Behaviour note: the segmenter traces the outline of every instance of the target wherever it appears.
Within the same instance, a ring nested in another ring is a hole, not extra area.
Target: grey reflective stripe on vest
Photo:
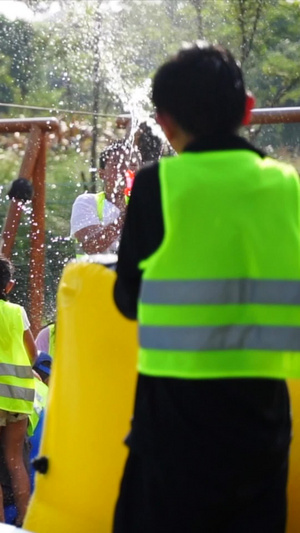
[[[5,376],[14,376],[20,378],[26,378],[31,379],[33,376],[31,367],[27,365],[17,365],[2,363],[0,363],[0,375]]]
[[[36,390],[27,388],[4,384],[0,384],[0,396],[19,400],[23,400],[31,402],[35,401],[34,400],[35,391]]]
[[[234,325],[230,326],[208,326],[186,327],[162,326],[140,326],[139,330],[140,342],[141,347],[147,349],[181,351],[208,351],[231,350],[245,350],[294,351],[300,351],[300,328],[296,327],[243,325]]]
[[[173,280],[169,281],[161,280],[143,280],[141,295],[141,303],[145,304],[172,305],[203,305],[244,304],[289,305],[300,305],[300,281],[288,280],[240,279],[209,279],[205,280]]]

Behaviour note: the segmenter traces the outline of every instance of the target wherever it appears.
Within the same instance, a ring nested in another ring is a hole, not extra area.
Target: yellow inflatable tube
[[[46,474],[36,474],[36,488],[23,526],[34,533],[111,533],[113,513],[127,452],[123,443],[132,415],[136,371],[136,323],[126,320],[118,311],[113,302],[112,291],[116,274],[99,264],[87,263],[73,263],[65,267],[58,294],[58,316],[56,349],[50,388],[48,408],[40,455],[49,458],[49,467]]]
[[[293,435],[290,458],[289,471],[288,498],[288,518],[287,533],[299,533],[300,529],[300,380],[289,380],[289,390],[291,399],[292,417],[292,425]]]
[[[125,319],[118,312],[113,302],[112,293],[115,274],[101,265],[80,263],[67,265],[60,284],[58,296],[58,320],[56,354],[52,373],[47,418],[40,454],[49,458],[49,470],[45,475],[37,474],[35,493],[30,504],[24,527],[34,533],[111,533],[114,508],[127,451],[122,442],[129,427],[129,421],[132,414],[135,383],[136,351],[136,324]],[[293,438],[291,452],[288,494],[288,522],[287,533],[299,533],[300,529],[300,380],[289,381],[293,418]]]

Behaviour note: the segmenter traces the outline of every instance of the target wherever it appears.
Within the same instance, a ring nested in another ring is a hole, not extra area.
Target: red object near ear
[[[130,170],[132,169],[127,169],[125,174],[126,182],[126,187],[130,189],[131,190],[134,181],[135,175],[134,171]]]
[[[126,174],[125,172],[126,183],[126,187],[124,191],[125,197],[128,197],[128,199],[131,195],[131,191],[133,184],[135,176],[135,174],[133,170],[127,169]]]
[[[242,121],[242,125],[249,125],[251,120],[251,112],[255,105],[255,97],[249,92],[247,92],[246,97],[246,101],[245,108],[244,117]]]

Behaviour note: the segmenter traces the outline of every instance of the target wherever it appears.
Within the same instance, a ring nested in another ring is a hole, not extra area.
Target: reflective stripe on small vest
[[[30,367],[25,365],[17,365],[4,363],[0,363],[0,375],[5,376],[14,376],[20,378],[26,378],[31,379],[32,377],[32,371]]]
[[[6,398],[10,398],[18,400],[23,399],[27,402],[33,402],[34,400],[34,389],[32,389],[10,385],[4,384],[0,384],[0,396],[2,396]]]

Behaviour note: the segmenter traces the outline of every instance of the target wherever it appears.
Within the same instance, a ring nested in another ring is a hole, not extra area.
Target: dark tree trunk
[[[203,7],[203,0],[190,0],[191,4],[195,8],[196,12],[197,22],[197,34],[198,32],[197,38],[202,40],[203,39],[204,39],[203,17],[202,13]]]

